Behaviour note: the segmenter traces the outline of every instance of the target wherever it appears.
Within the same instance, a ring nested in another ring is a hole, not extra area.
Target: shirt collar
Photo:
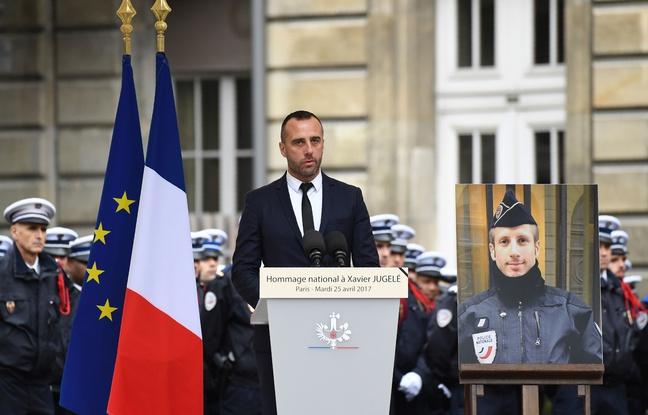
[[[286,177],[288,186],[295,192],[300,192],[300,187],[303,182],[293,176],[287,171]],[[316,192],[319,192],[322,186],[322,172],[320,168],[317,176],[311,181]]]
[[[39,259],[37,255],[35,261],[32,265],[30,265],[25,262],[25,265],[29,268],[33,270],[38,274],[40,273],[40,268]]]

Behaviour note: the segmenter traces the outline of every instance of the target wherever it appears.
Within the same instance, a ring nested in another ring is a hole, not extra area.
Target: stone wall
[[[648,93],[648,1],[607,0],[589,1],[572,0],[567,2],[567,8],[573,13],[566,23],[573,36],[568,38],[567,51],[587,51],[589,58],[568,60],[568,68],[573,75],[568,81],[568,88],[583,82],[582,78],[591,79],[591,90],[576,93],[570,88],[572,104],[579,102],[588,108],[579,114],[570,111],[571,121],[588,114],[590,124],[583,122],[580,128],[568,132],[568,140],[572,150],[568,152],[568,162],[572,165],[571,181],[589,177],[591,181],[599,184],[599,208],[601,213],[613,214],[620,218],[623,227],[630,235],[629,256],[635,268],[631,273],[647,274],[648,267]],[[583,165],[575,162],[580,157],[575,154],[583,150],[590,166],[579,174],[572,167]],[[572,136],[576,136],[591,127],[590,139],[573,141]],[[641,285],[641,290],[644,294],[648,289],[648,282]]]

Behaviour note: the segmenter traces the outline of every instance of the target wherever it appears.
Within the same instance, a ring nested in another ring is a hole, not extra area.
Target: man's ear
[[[16,240],[17,236],[17,225],[15,224],[13,224],[10,229],[11,231],[12,239]]]
[[[489,243],[489,248],[490,256],[493,261],[495,261],[495,249],[493,244],[491,243]]]
[[[283,157],[286,157],[286,152],[285,145],[283,141],[280,141],[279,144],[279,148],[281,153]]]
[[[535,254],[536,258],[538,257],[539,253],[540,246],[540,242],[539,240],[535,242]]]

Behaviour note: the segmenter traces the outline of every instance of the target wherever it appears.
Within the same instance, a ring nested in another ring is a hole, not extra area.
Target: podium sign
[[[387,415],[389,411],[400,298],[407,298],[407,271],[396,268],[262,268],[260,274],[260,300],[252,319],[253,324],[269,324],[277,410],[281,415],[357,414],[362,413]]]

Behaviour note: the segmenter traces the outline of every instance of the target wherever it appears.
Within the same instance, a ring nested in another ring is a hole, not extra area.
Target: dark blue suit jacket
[[[310,263],[302,249],[302,238],[291,203],[285,173],[280,179],[247,194],[239,228],[233,260],[233,281],[239,293],[251,306],[256,306],[259,298],[259,269],[262,261],[266,267],[309,267]],[[331,178],[322,173],[322,214],[320,232],[325,235],[332,231],[340,231],[346,236],[354,267],[378,267],[379,263],[367,210],[360,189]]]

